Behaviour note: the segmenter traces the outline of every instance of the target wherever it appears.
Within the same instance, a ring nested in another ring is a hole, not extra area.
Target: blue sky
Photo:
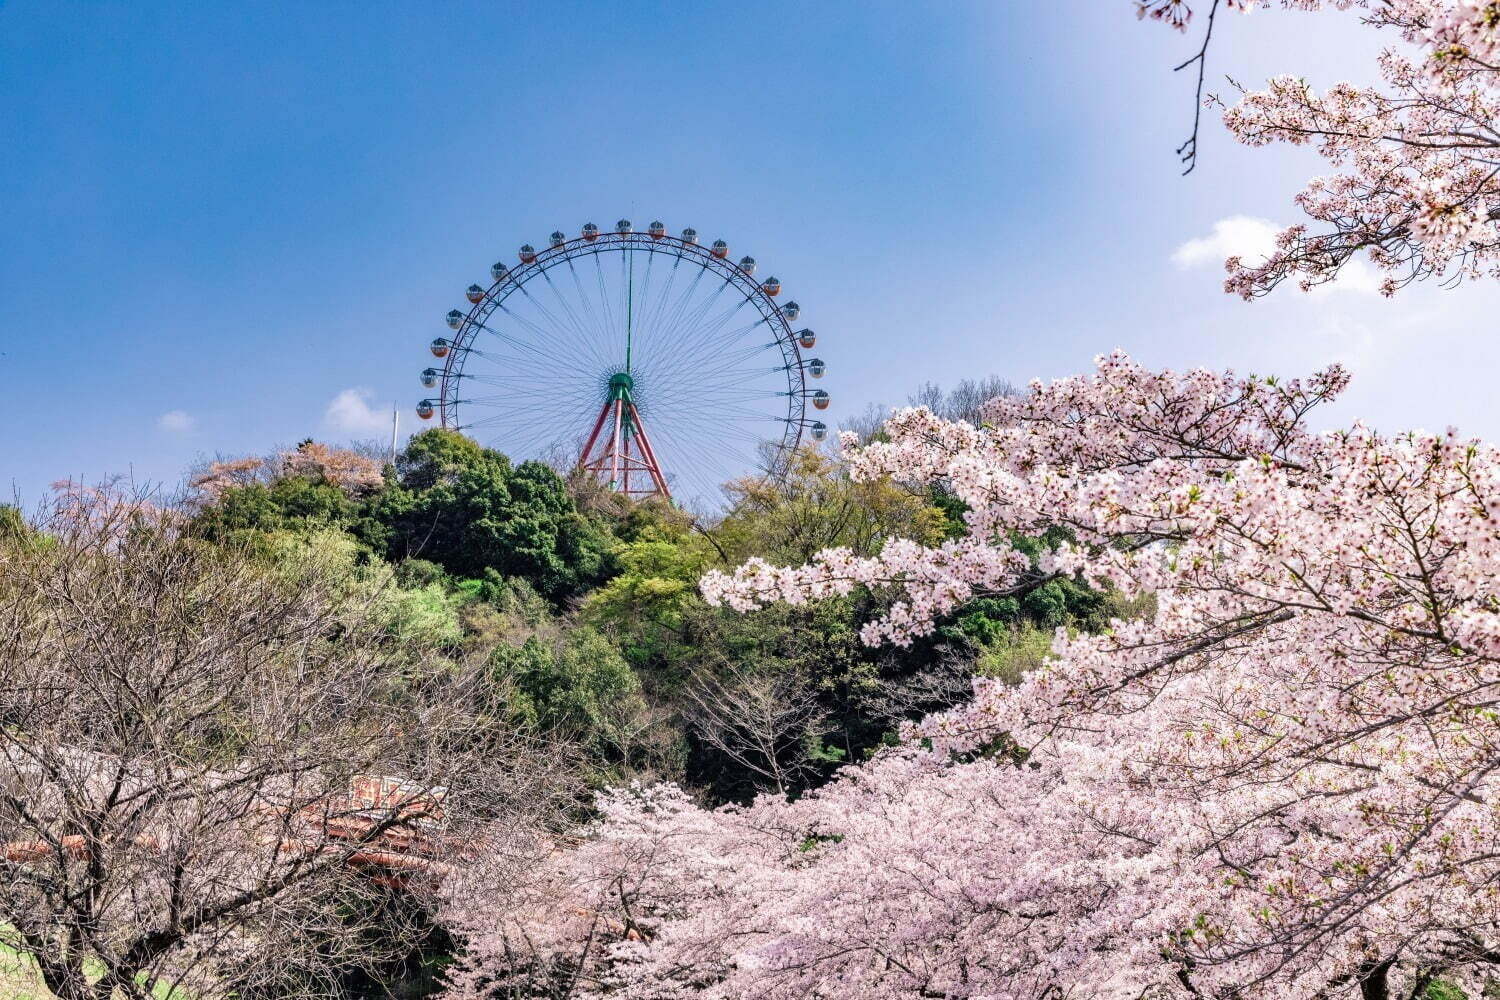
[[[1357,380],[1331,420],[1497,433],[1495,289],[1423,290],[1385,302],[1358,279],[1327,295],[1281,294],[1247,305],[1219,291],[1221,249],[1294,216],[1290,197],[1320,164],[1309,151],[1238,147],[1207,117],[1200,169],[1180,179],[1172,152],[1188,123],[1190,82],[1170,72],[1189,40],[1135,19],[1127,0],[797,4],[208,4],[182,8],[8,1],[0,5],[0,356],[13,401],[0,425],[0,485],[33,501],[52,479],[124,473],[170,484],[199,456],[257,452],[304,437],[371,437],[382,415],[363,412],[398,402],[409,427],[427,342],[491,261],[551,232],[624,216],[723,237],[778,275],[820,333],[835,421],[875,402],[898,403],[919,383],[995,373],[1019,382],[1074,373],[1116,345],[1152,364],[1302,373],[1335,359],[1352,365]],[[1347,15],[1264,13],[1228,20],[1211,68],[1252,83],[1278,71],[1300,71],[1318,83],[1370,79],[1376,42]]]

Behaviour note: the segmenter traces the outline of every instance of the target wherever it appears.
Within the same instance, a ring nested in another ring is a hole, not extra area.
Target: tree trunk
[[[1392,963],[1389,959],[1367,967],[1359,982],[1361,995],[1361,1000],[1388,1000],[1389,995],[1388,974]]]

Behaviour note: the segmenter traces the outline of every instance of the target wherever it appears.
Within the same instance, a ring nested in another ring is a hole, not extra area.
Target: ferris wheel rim
[[[772,448],[757,478],[780,483],[789,471],[791,456],[800,445],[805,430],[818,422],[809,420],[807,402],[815,395],[826,397],[826,393],[810,391],[807,384],[807,364],[786,312],[761,282],[739,264],[694,240],[668,234],[643,233],[632,230],[600,232],[567,238],[524,256],[486,287],[476,283],[472,288],[484,290],[455,325],[439,377],[439,390],[435,398],[441,427],[460,431],[472,426],[459,422],[459,407],[466,402],[460,395],[460,383],[474,342],[482,331],[494,332],[486,324],[513,294],[526,294],[525,287],[557,266],[606,253],[638,250],[688,261],[702,270],[724,278],[726,286],[732,284],[746,302],[752,302],[771,331],[784,364],[778,367],[786,372],[786,416],[766,417],[783,423],[779,442],[773,434],[764,439]]]

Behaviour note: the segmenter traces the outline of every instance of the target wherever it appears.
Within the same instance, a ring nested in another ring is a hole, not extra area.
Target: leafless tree
[[[996,374],[977,379],[963,379],[948,391],[933,382],[926,382],[908,396],[907,405],[925,407],[947,420],[963,420],[977,425],[983,420],[982,409],[983,404],[997,397],[1018,395],[1021,391],[1012,383]],[[840,425],[840,430],[854,433],[862,443],[874,438],[881,430],[892,409],[886,406],[870,403],[863,412],[844,419]]]
[[[1015,386],[1007,380],[994,374],[981,379],[963,379],[950,390],[944,390],[935,383],[927,382],[908,398],[909,405],[926,407],[944,419],[965,421],[976,425],[983,421],[982,406],[994,398],[1015,396],[1020,393]]]
[[[0,532],[0,942],[33,959],[47,990],[63,1000],[145,998],[158,981],[216,993],[230,983],[240,996],[265,992],[286,970],[369,961],[366,918],[395,884],[414,892],[441,874],[467,821],[542,808],[546,758],[535,758],[541,771],[495,765],[522,757],[518,746],[496,745],[487,693],[474,676],[451,664],[424,672],[401,659],[343,580],[316,563],[274,566],[182,535],[173,515],[107,491],[75,491],[25,523]]]
[[[712,665],[699,670],[687,686],[686,721],[700,739],[741,766],[758,775],[778,791],[785,794],[813,764],[808,753],[812,740],[826,732],[826,719],[807,680],[793,670],[759,670],[728,658],[717,658]]]

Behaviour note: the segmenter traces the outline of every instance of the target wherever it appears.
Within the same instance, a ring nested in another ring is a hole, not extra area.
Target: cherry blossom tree
[[[1309,416],[1347,384],[1336,366],[1307,380],[1147,370],[1118,354],[1099,359],[1097,371],[990,402],[980,424],[940,419],[921,407],[896,412],[882,441],[851,449],[854,475],[946,486],[966,504],[967,536],[930,547],[893,539],[873,558],[832,548],[800,568],[754,562],[703,580],[706,597],[748,611],[774,601],[796,604],[866,588],[897,600],[866,631],[867,641],[906,643],[977,594],[1022,593],[1060,574],[1154,598],[1154,613],[1089,635],[1058,630],[1050,659],[1015,686],[979,679],[970,703],[907,726],[900,745],[794,802],[767,795],[746,808],[701,809],[675,788],[631,789],[604,796],[601,821],[576,850],[557,852],[545,912],[568,917],[508,926],[478,878],[457,878],[453,890],[471,948],[454,997],[486,996],[475,984],[517,967],[495,941],[533,942],[566,996],[689,997],[1257,998],[1418,997],[1438,978],[1476,992],[1500,959],[1500,714],[1500,448],[1450,432],[1383,435],[1363,426],[1314,434]],[[1048,525],[1072,536],[1033,560],[1011,543]]]
[[[1500,3],[1495,0],[1271,0],[1201,0],[1206,12],[1199,51],[1177,68],[1196,70],[1198,103],[1191,135],[1179,150],[1190,171],[1196,161],[1199,118],[1204,105],[1221,107],[1228,130],[1241,142],[1255,146],[1282,143],[1313,146],[1336,172],[1311,179],[1295,200],[1309,220],[1282,231],[1274,252],[1263,261],[1227,260],[1225,290],[1251,300],[1292,278],[1305,290],[1334,280],[1347,264],[1363,255],[1386,274],[1380,290],[1387,296],[1416,280],[1456,281],[1500,276],[1500,127]],[[1307,11],[1324,8],[1355,11],[1364,25],[1388,32],[1394,44],[1379,57],[1377,86],[1338,82],[1322,92],[1298,73],[1273,78],[1259,91],[1243,91],[1232,106],[1204,93],[1205,69],[1216,18],[1222,11],[1247,11],[1260,5]],[[1134,0],[1139,15],[1187,32],[1195,13],[1188,0]]]
[[[214,460],[190,478],[188,484],[195,502],[211,504],[218,501],[230,490],[255,484],[273,482],[281,477],[298,476],[327,483],[352,496],[366,494],[381,487],[384,482],[381,462],[353,450],[337,448],[309,439],[292,449],[283,451],[271,458],[250,456],[234,459]]]

